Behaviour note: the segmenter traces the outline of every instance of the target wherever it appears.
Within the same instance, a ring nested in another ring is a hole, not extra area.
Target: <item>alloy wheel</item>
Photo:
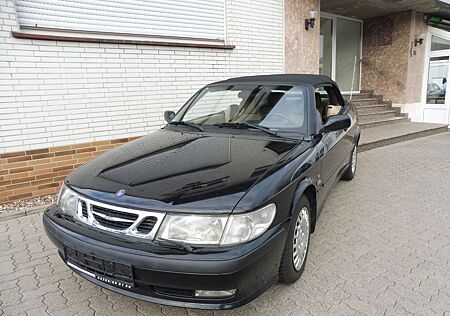
[[[295,270],[299,271],[303,265],[306,257],[309,239],[310,231],[310,224],[309,211],[307,207],[303,207],[300,211],[296,221],[293,240],[293,262]]]
[[[355,146],[353,150],[352,157],[351,165],[351,169],[353,174],[356,172],[357,156],[357,147]]]

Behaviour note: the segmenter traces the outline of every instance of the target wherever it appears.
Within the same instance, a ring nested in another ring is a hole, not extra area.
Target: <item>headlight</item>
[[[253,212],[239,215],[223,216],[183,215],[167,215],[164,220],[158,232],[157,239],[175,241],[195,245],[201,245],[226,246],[244,243],[256,238],[266,231],[272,222],[275,216],[276,208],[275,204],[271,204]]]
[[[276,209],[276,204],[270,204],[254,212],[238,215],[230,216],[220,245],[231,245],[243,243],[255,239],[267,230],[275,217]]]
[[[168,240],[177,241],[190,244],[200,245],[215,245],[219,244],[228,217],[210,216],[184,215],[167,215],[164,220],[158,234],[158,238]]]
[[[59,194],[57,203],[62,212],[66,214],[71,216],[75,216],[77,214],[78,206],[77,208],[78,199],[78,195],[73,191],[63,184],[62,186]]]

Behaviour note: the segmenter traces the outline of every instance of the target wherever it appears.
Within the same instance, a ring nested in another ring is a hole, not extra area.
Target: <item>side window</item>
[[[340,114],[343,108],[339,101],[339,99],[333,87],[329,86],[320,86],[315,89],[316,107],[317,112],[322,122],[326,121],[328,117]]]
[[[341,104],[340,100],[336,91],[336,90],[337,89],[332,86],[328,86],[324,88],[327,92],[329,96],[330,103],[328,104],[336,106],[341,106],[344,104]]]

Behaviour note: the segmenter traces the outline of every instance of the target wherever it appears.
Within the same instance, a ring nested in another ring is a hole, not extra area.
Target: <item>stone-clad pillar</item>
[[[285,32],[285,64],[284,69],[286,73],[309,73],[316,74],[319,70],[319,55],[320,33],[320,0],[284,0]],[[310,18],[310,11],[318,11],[315,27],[305,31],[305,19]]]
[[[423,14],[411,11],[368,19],[364,21],[363,49],[362,84],[362,89],[373,90],[396,104],[413,103],[420,103],[422,95],[422,85],[424,73],[425,43],[415,46],[414,42],[416,38],[427,32],[428,26],[423,20]]]

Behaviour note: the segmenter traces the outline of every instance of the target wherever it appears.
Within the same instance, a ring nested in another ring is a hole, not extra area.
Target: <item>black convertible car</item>
[[[43,222],[48,235],[58,248],[60,256],[74,271],[102,287],[140,299],[158,303],[198,308],[226,309],[243,305],[256,297],[277,281],[291,283],[297,280],[305,268],[310,234],[314,232],[317,220],[329,191],[339,179],[351,180],[355,174],[360,133],[354,107],[344,100],[335,83],[329,77],[314,75],[268,75],[236,78],[210,84],[200,90],[176,113],[168,111],[164,114],[168,124],[160,130],[117,148],[89,162],[68,176],[62,188],[57,202],[44,213]]]

